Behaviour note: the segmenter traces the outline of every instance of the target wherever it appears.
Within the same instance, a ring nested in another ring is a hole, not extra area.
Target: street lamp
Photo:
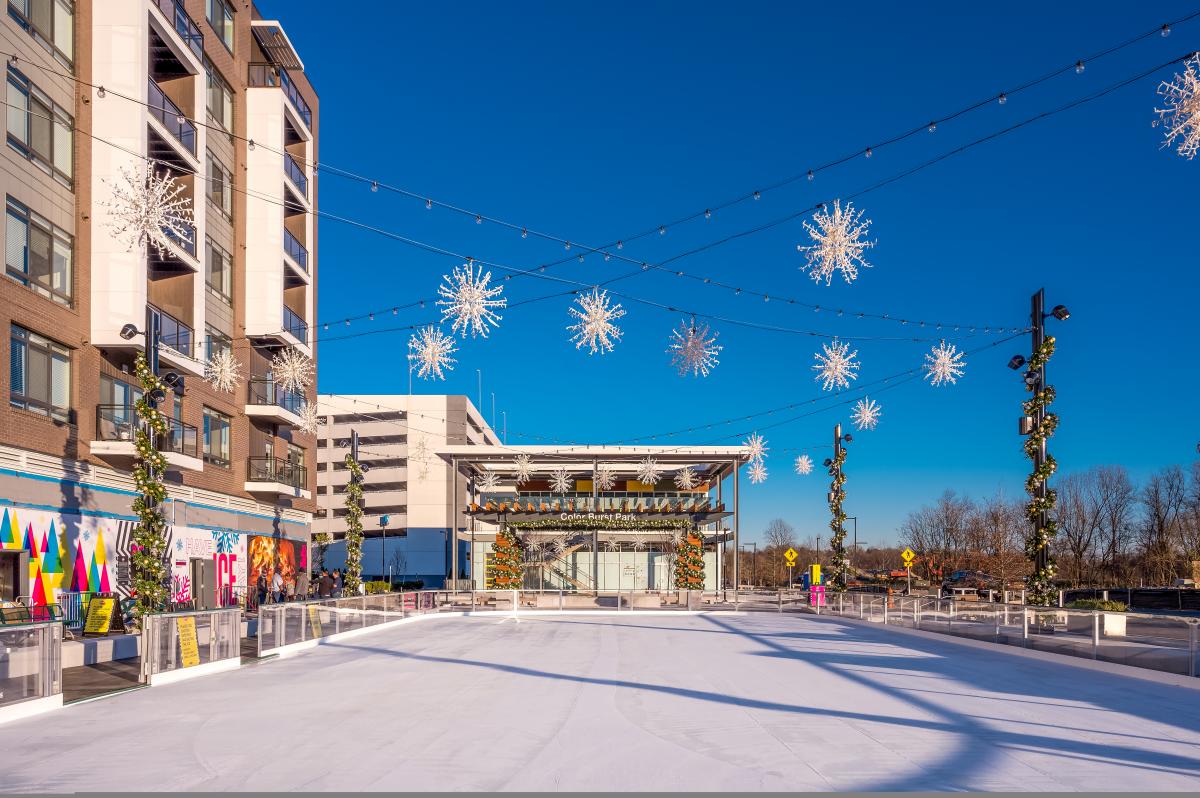
[[[756,570],[757,548],[757,543],[755,542],[739,544],[739,551],[747,547],[752,547],[753,549],[751,564],[751,579],[752,587],[756,580]]]
[[[390,521],[390,515],[384,514],[379,517],[379,523],[382,535],[381,556],[381,569],[380,578],[383,579],[386,560],[386,529]],[[388,589],[391,590],[390,577],[390,573],[388,576],[389,585]]]

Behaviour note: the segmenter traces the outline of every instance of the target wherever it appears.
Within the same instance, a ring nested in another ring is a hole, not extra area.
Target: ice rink
[[[430,618],[232,672],[135,692],[0,726],[5,791],[234,790],[492,790],[757,789],[784,790],[1200,790],[1200,692],[823,618],[775,614],[670,616],[629,614],[584,616]]]

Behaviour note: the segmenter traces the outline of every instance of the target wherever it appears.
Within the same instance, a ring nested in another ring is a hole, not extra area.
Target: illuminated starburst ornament
[[[312,361],[307,357],[294,348],[290,347],[276,354],[270,363],[276,384],[285,391],[302,392],[311,385],[314,369]]]
[[[191,199],[184,195],[186,187],[172,177],[166,169],[157,170],[147,161],[140,169],[120,168],[121,180],[112,185],[112,200],[100,203],[108,209],[109,216],[104,223],[115,239],[126,243],[129,250],[139,249],[145,254],[152,246],[160,256],[171,252],[170,245],[183,241],[194,242],[193,213]]]
[[[813,462],[810,456],[806,454],[802,454],[796,458],[794,466],[795,470],[798,475],[809,475],[813,470]]]
[[[495,492],[499,486],[499,477],[495,472],[487,471],[476,481],[476,487],[479,494]]]
[[[844,209],[836,199],[832,214],[823,209],[813,215],[814,225],[805,220],[804,227],[815,244],[801,245],[796,248],[806,254],[806,263],[800,270],[807,270],[814,282],[830,284],[833,274],[840,271],[846,282],[851,283],[857,278],[859,268],[872,268],[871,264],[864,257],[866,250],[874,247],[877,243],[866,238],[871,221],[862,219],[862,211],[856,210],[849,201]]]
[[[543,544],[536,542],[531,542],[523,548],[526,563],[535,563],[539,562],[543,559],[544,549]]]
[[[565,552],[569,546],[569,539],[566,535],[555,537],[549,544],[547,548],[552,551],[556,555],[560,556],[565,553]]]
[[[743,443],[743,447],[748,451],[750,462],[760,462],[764,460],[768,451],[767,442],[763,437],[757,433],[752,433]]]
[[[637,474],[638,481],[646,485],[655,485],[660,480],[663,469],[655,459],[648,457],[639,462]]]
[[[761,461],[755,461],[750,464],[748,471],[749,480],[753,484],[760,484],[767,479],[768,473],[764,463]]]
[[[515,481],[518,486],[529,481],[532,475],[533,471],[532,461],[530,456],[526,454],[521,454],[514,457]]]
[[[631,547],[634,551],[644,551],[647,547],[647,543],[643,538],[639,537],[632,542]]]
[[[594,472],[593,477],[596,487],[601,491],[609,491],[615,486],[616,480],[616,474],[612,467],[607,465],[598,465]]]
[[[823,352],[813,354],[817,364],[811,368],[819,373],[814,378],[822,384],[822,389],[828,391],[837,388],[848,388],[850,380],[857,379],[857,373],[861,364],[856,360],[857,350],[850,352],[850,344],[835,340],[828,344],[822,344]]]
[[[711,334],[707,324],[697,324],[694,315],[690,323],[683,321],[678,329],[672,331],[668,350],[672,363],[676,368],[680,376],[685,376],[690,370],[694,377],[702,375],[707,377],[712,369],[719,363],[718,356],[723,347],[716,343],[717,334]]]
[[[857,429],[862,430],[872,430],[877,427],[881,414],[881,408],[877,402],[865,397],[855,404],[852,419]]]
[[[456,359],[450,356],[457,351],[453,337],[446,336],[437,326],[430,325],[422,328],[410,338],[408,359],[411,367],[416,367],[418,376],[423,378],[445,379],[444,372],[453,370]]]
[[[619,303],[610,305],[606,291],[595,288],[591,292],[580,295],[569,309],[571,316],[579,321],[575,324],[568,326],[566,330],[574,332],[570,340],[575,343],[577,350],[587,346],[590,354],[611,352],[615,344],[620,341],[623,331],[613,322],[627,314]]]
[[[231,348],[219,348],[211,355],[205,365],[205,379],[214,389],[230,393],[234,392],[241,379],[241,365],[234,355]]]
[[[558,468],[551,471],[550,484],[552,492],[562,494],[572,490],[574,486],[571,474],[566,468]]]
[[[503,290],[501,286],[490,287],[491,271],[484,273],[481,267],[467,263],[453,269],[452,274],[443,276],[443,284],[439,286],[438,293],[443,298],[436,303],[442,308],[442,320],[452,319],[451,332],[456,334],[487,337],[490,327],[498,327],[501,318],[492,309],[507,307],[507,299],[499,296]]]
[[[957,351],[955,345],[947,343],[943,340],[926,355],[924,364],[925,378],[930,380],[931,385],[936,386],[946,383],[955,384],[957,378],[963,376],[965,365],[964,359],[965,353]]]
[[[1162,147],[1173,146],[1177,139],[1176,153],[1190,160],[1200,151],[1200,53],[1196,53],[1184,63],[1186,68],[1182,75],[1176,74],[1171,82],[1163,82],[1157,91],[1163,98],[1163,107],[1154,109],[1159,118],[1152,124],[1164,127],[1165,137]]]
[[[412,471],[412,466],[416,464],[416,476],[418,480],[427,479],[429,472],[429,457],[430,453],[429,446],[424,436],[416,434],[410,436],[408,451],[408,460],[409,470]]]
[[[604,542],[603,546],[606,552],[616,552],[620,550],[620,544],[614,539],[610,538]]]
[[[323,423],[323,418],[319,415],[318,410],[316,405],[312,403],[305,403],[298,414],[300,419],[299,429],[309,435],[316,435],[318,427]]]
[[[681,490],[690,490],[696,487],[698,483],[698,476],[694,468],[689,465],[678,471],[674,476],[674,482],[677,488]]]

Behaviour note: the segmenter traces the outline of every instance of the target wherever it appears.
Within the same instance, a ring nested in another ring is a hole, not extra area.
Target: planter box
[[[1126,637],[1126,617],[1123,613],[1103,612],[1101,616],[1101,623],[1100,627],[1101,635],[1107,637]],[[1093,618],[1089,615],[1070,614],[1067,620],[1067,630],[1073,632],[1091,634],[1093,629]]]

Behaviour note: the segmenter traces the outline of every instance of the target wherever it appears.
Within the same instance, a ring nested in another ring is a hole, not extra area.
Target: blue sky
[[[326,3],[259,0],[264,17],[280,17],[321,97],[321,161],[451,203],[588,244],[600,245],[685,215],[878,142],[1200,8],[1200,2],[960,4],[696,4],[658,3],[379,4],[370,17],[333,25]],[[1049,304],[1066,303],[1074,315],[1054,328],[1060,348],[1050,367],[1062,421],[1051,447],[1066,471],[1119,462],[1141,479],[1160,466],[1193,460],[1197,446],[1195,320],[1200,165],[1162,149],[1152,113],[1166,69],[1106,97],[992,141],[855,201],[873,222],[873,266],[854,284],[815,285],[800,269],[801,219],[679,261],[679,268],[809,303],[962,325],[1025,326],[1030,293],[1045,285]],[[725,349],[708,379],[681,378],[668,366],[667,338],[682,316],[627,301],[623,340],[611,355],[589,356],[568,341],[568,297],[510,309],[491,337],[462,342],[457,368],[444,383],[414,382],[416,392],[477,394],[477,367],[483,374],[484,412],[506,411],[509,443],[535,442],[529,435],[598,443],[706,424],[820,396],[811,371],[817,338],[714,323]],[[870,393],[884,408],[879,429],[857,435],[848,457],[847,511],[859,518],[860,541],[888,542],[908,511],[951,487],[974,496],[1020,495],[1027,466],[1016,431],[1023,385],[1004,363],[1029,347],[1024,338],[969,357],[966,375],[954,386],[936,389],[918,381]],[[1030,90],[782,190],[626,246],[624,254],[651,262],[865,187],[955,147],[1200,48],[1200,18]],[[456,261],[329,220],[320,221],[319,322],[429,298]],[[321,209],[480,259],[528,269],[563,257],[563,247],[326,174],[320,178]],[[827,444],[845,406],[767,430],[770,479],[760,487],[743,484],[743,533],[752,540],[772,517],[784,517],[806,537],[827,533],[826,476],[791,473],[796,448]],[[406,332],[376,332],[437,318],[433,311],[416,309],[321,331],[319,389],[333,394],[407,392]],[[701,313],[844,336],[937,336],[934,330],[828,314],[739,295],[653,271],[620,284],[621,291]],[[857,342],[863,383],[919,365],[930,343]],[[673,443],[734,443],[737,435],[796,414],[780,414],[667,440]],[[594,256],[551,271],[590,284],[628,269]],[[562,285],[522,277],[504,284],[511,303],[563,289]],[[957,343],[970,350],[992,339],[982,336]]]

